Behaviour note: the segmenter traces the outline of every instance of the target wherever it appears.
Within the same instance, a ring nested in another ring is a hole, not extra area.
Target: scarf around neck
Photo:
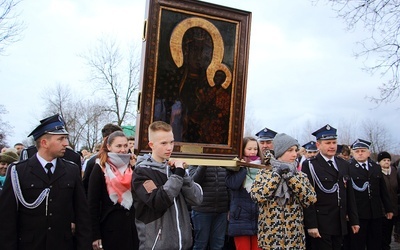
[[[275,196],[276,200],[279,205],[284,205],[289,201],[291,194],[291,192],[284,178],[281,178],[274,196]],[[273,168],[273,171],[276,171],[282,167],[287,165],[290,169],[290,172],[295,172],[297,168],[296,169],[297,165],[296,162],[292,163],[288,163],[280,161],[273,159],[271,159],[271,164]]]
[[[0,187],[3,186],[6,178],[5,174],[4,176],[0,176]]]
[[[130,154],[123,154],[113,153],[109,152],[107,161],[105,164],[104,174],[106,182],[107,189],[109,197],[114,204],[118,203],[125,208],[129,210],[131,208],[133,201],[131,190],[132,170],[130,166]]]
[[[246,177],[244,181],[243,186],[246,190],[249,194],[251,190],[251,187],[259,170],[260,169],[254,168],[246,168],[247,172]],[[251,156],[249,157],[244,157],[245,161],[249,163],[257,164],[261,164],[261,160],[260,157],[256,156]]]
[[[391,173],[391,167],[387,168],[383,168],[382,166],[381,170],[382,168],[382,173],[385,175],[390,175]]]

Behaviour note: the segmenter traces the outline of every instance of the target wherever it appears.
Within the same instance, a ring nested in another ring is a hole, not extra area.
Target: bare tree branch
[[[371,142],[372,142],[370,149],[371,152],[375,157],[379,152],[384,151],[390,151],[392,143],[388,132],[382,124],[381,125],[378,121],[372,120],[367,120],[364,120],[362,124],[362,128],[364,133],[363,135],[365,139]]]
[[[4,54],[6,47],[20,40],[21,34],[25,28],[24,24],[19,18],[20,14],[16,11],[17,5],[22,1],[18,0],[0,0],[0,54]]]
[[[0,104],[0,148],[7,146],[7,138],[12,132],[12,128],[8,122],[3,120],[3,115],[8,113],[8,112],[4,106]]]
[[[121,126],[127,119],[129,120],[136,117],[132,111],[137,98],[134,94],[138,89],[140,63],[139,65],[138,55],[133,53],[137,52],[133,50],[126,59],[120,51],[121,51],[114,39],[106,38],[100,38],[96,46],[83,55],[80,56],[85,59],[87,64],[91,71],[90,81],[96,84],[97,89],[106,93],[105,101],[107,101],[111,99],[112,101],[105,110],[115,115],[117,124]],[[128,68],[124,68],[126,64]]]
[[[367,64],[364,69],[373,74],[379,73],[384,79],[379,88],[380,94],[376,96],[369,97],[370,101],[374,102],[378,104],[396,101],[400,94],[400,77],[399,73],[400,57],[399,51],[400,9],[400,5],[399,1],[387,0],[361,1],[347,0],[328,0],[332,7],[336,12],[347,24],[349,29],[354,29],[358,26],[362,26],[366,30],[370,31],[370,36],[358,42],[362,46],[362,50],[356,53],[356,57],[364,57]]]
[[[64,118],[67,131],[69,132],[69,136],[70,146],[75,149],[79,144],[87,147],[91,150],[93,150],[95,144],[101,142],[101,138],[100,129],[104,124],[108,123],[108,116],[106,111],[106,107],[96,100],[94,101],[85,100],[75,95],[68,86],[58,83],[55,87],[44,92],[43,99],[45,100],[46,110],[46,116],[49,116],[58,113]]]

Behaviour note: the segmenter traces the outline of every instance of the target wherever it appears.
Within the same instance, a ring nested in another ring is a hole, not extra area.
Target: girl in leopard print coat
[[[263,249],[272,249],[276,250],[289,249],[305,249],[305,233],[303,223],[303,207],[307,207],[316,202],[316,194],[306,175],[296,170],[296,159],[299,146],[297,140],[285,134],[277,134],[274,140],[274,152],[276,160],[271,158],[271,163],[272,169],[263,169],[259,171],[252,186],[251,192],[251,196],[258,204],[259,209],[258,226],[258,245]]]

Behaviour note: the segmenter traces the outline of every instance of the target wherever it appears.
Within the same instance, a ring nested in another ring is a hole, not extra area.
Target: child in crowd
[[[297,140],[283,133],[277,134],[273,140],[275,158],[270,161],[272,169],[264,169],[260,170],[256,177],[251,190],[251,196],[258,204],[260,211],[258,222],[258,246],[264,249],[305,249],[305,233],[303,224],[304,217],[302,208],[307,207],[316,202],[316,194],[305,173],[297,171],[297,153],[299,146]]]
[[[189,213],[187,205],[200,205],[202,202],[202,188],[192,180],[185,171],[184,166],[184,162],[177,160],[169,160],[173,151],[174,145],[174,136],[170,125],[161,121],[156,121],[149,125],[149,145],[152,151],[151,153],[143,156],[139,156],[137,162],[133,175],[132,184],[133,196],[135,201],[136,217],[136,225],[140,242],[139,249],[145,250],[152,249],[190,249],[192,246],[192,231]]]
[[[250,190],[258,170],[257,168],[245,168],[243,167],[236,171],[227,170],[226,185],[230,191],[231,199],[229,216],[228,233],[229,236],[233,236],[235,244],[237,250],[248,250],[259,249],[257,243],[257,229],[258,211],[257,204],[250,198]],[[246,162],[257,164],[261,164],[260,155],[260,151],[256,139],[252,137],[245,137],[243,140],[243,155]]]

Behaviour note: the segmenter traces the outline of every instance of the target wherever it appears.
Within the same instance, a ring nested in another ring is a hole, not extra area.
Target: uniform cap
[[[351,147],[353,150],[356,149],[364,148],[368,149],[370,148],[371,142],[361,139],[357,139],[352,145]]]
[[[314,152],[318,151],[317,146],[316,148],[316,143],[313,141],[311,141],[307,143],[302,146],[307,152]]]
[[[59,114],[57,114],[41,120],[39,125],[28,135],[28,137],[32,135],[34,139],[35,140],[36,140],[40,137],[45,134],[51,134],[68,135],[68,133],[65,128],[65,124],[63,119],[62,118]]]
[[[273,140],[277,133],[277,132],[274,131],[265,127],[265,128],[260,131],[254,135],[257,136],[257,140],[260,141],[266,141]]]
[[[326,140],[335,139],[337,138],[337,134],[336,133],[337,131],[338,130],[328,124],[318,130],[312,133],[316,138],[316,140]]]

